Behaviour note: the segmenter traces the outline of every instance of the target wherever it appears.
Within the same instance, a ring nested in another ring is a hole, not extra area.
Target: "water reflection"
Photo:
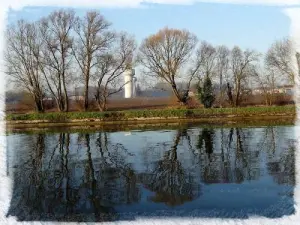
[[[246,218],[249,212],[270,217],[277,217],[294,213],[293,189],[295,184],[295,153],[294,144],[290,139],[292,130],[284,127],[248,128],[186,128],[181,127],[177,130],[133,132],[131,136],[126,136],[121,132],[73,133],[22,135],[12,135],[8,137],[9,141],[8,150],[13,156],[10,168],[14,182],[13,195],[7,216],[16,216],[19,220],[31,221],[35,220],[50,221],[108,221],[132,219],[140,215],[161,215],[188,216],[192,210],[194,216],[215,217],[235,217]],[[218,213],[211,214],[211,210]],[[233,190],[239,190],[235,194]]]
[[[143,174],[141,181],[150,190],[156,194],[149,199],[154,202],[160,203],[164,203],[170,206],[174,206],[183,204],[188,201],[191,201],[199,196],[200,185],[196,183],[195,178],[185,170],[178,159],[177,149],[181,139],[182,138],[187,136],[186,130],[179,129],[176,133],[173,144],[171,145],[170,150],[165,151],[163,158],[156,162],[155,163],[154,169],[147,173]]]

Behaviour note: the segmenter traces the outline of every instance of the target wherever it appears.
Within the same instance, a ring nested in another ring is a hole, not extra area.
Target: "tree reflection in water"
[[[177,150],[179,144],[182,137],[187,137],[187,133],[186,129],[176,131],[176,134],[173,143],[170,150],[166,151],[162,159],[155,163],[155,169],[146,174],[142,175],[142,181],[147,188],[154,192],[155,192],[155,196],[149,198],[151,201],[159,203],[160,202],[170,206],[174,206],[183,204],[186,202],[191,201],[198,197],[200,193],[200,186],[196,182],[195,178],[185,170],[178,159],[178,155]]]
[[[253,137],[255,137],[254,133],[248,129],[238,128],[234,128],[226,129],[222,128],[216,131],[212,128],[203,128],[200,132],[196,146],[198,151],[195,153],[200,159],[199,163],[201,164],[201,171],[203,182],[207,184],[216,183],[242,183],[246,181],[257,180],[260,178],[261,169],[259,164],[262,156],[262,150],[269,149],[269,145],[262,149],[262,144],[259,149],[256,145],[253,149]],[[273,142],[271,151],[274,151],[275,145]],[[292,155],[290,159],[295,158]],[[272,140],[275,140],[273,135]],[[280,164],[280,161],[276,162]]]
[[[114,209],[114,205],[127,204],[139,201],[140,195],[139,190],[137,187],[135,171],[126,163],[124,157],[125,150],[123,145],[119,144],[111,144],[105,139],[101,141],[96,140],[96,145],[101,153],[99,157],[92,156],[90,134],[79,135],[78,142],[84,140],[84,148],[79,149],[79,151],[86,151],[86,157],[79,160],[75,158],[76,154],[70,155],[70,134],[63,133],[58,135],[57,144],[50,155],[45,155],[45,135],[38,135],[34,146],[29,146],[29,151],[34,150],[29,160],[21,166],[20,164],[15,174],[14,196],[8,214],[9,215],[17,216],[19,220],[51,220],[54,218],[58,221],[106,221],[118,219]],[[35,136],[29,136],[33,144]],[[99,136],[104,135],[100,132]],[[29,173],[27,176],[24,171]],[[103,153],[107,153],[105,157]],[[49,163],[45,163],[48,159]]]
[[[294,186],[296,184],[295,175],[295,150],[296,142],[293,140],[288,141],[282,151],[280,155],[277,155],[276,148],[278,152],[278,149],[281,136],[278,134],[278,130],[274,127],[270,126],[265,128],[262,133],[263,133],[262,137],[258,144],[258,149],[262,146],[268,150],[267,152],[268,158],[267,166],[269,174],[273,176],[275,182],[279,184],[285,184]]]
[[[205,190],[214,184],[231,183],[237,185],[242,191],[244,186],[254,180],[259,183],[261,179],[271,176],[274,180],[271,185],[282,194],[282,184],[291,188],[285,188],[284,196],[292,196],[295,183],[295,152],[294,143],[289,143],[286,148],[287,137],[279,136],[278,128],[270,127],[255,129],[242,128],[218,129],[210,127],[189,129],[188,127],[181,127],[176,130],[169,132],[168,137],[172,138],[171,142],[150,141],[147,147],[145,141],[136,136],[134,140],[139,147],[132,149],[118,139],[112,139],[111,133],[104,132],[75,134],[64,133],[52,134],[22,135],[23,144],[20,149],[10,148],[17,153],[16,167],[13,171],[14,179],[13,194],[9,211],[7,215],[16,216],[19,220],[91,221],[110,221],[122,219],[120,212],[120,207],[127,212],[131,209],[139,208],[140,212],[147,212],[149,204],[153,209],[157,206],[166,209],[177,209],[189,203],[190,207],[196,202],[206,208],[204,199],[208,196]],[[212,204],[223,204],[214,198]],[[143,148],[147,154],[141,158]],[[196,205],[196,209],[202,210]]]
[[[284,184],[293,186],[296,184],[295,173],[295,161],[294,163],[295,157],[295,146],[294,144],[287,147],[285,154],[281,155],[278,161],[271,161],[267,163],[267,167],[270,175],[272,175],[275,181],[279,184]]]

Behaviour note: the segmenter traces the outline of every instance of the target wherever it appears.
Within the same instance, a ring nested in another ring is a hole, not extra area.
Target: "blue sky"
[[[251,48],[262,52],[266,51],[273,41],[289,35],[290,21],[288,17],[283,13],[281,7],[255,5],[249,6],[229,4],[205,3],[196,3],[192,5],[178,5],[148,4],[143,7],[137,8],[92,8],[100,11],[109,21],[113,23],[113,28],[120,31],[124,30],[134,35],[139,43],[147,36],[156,32],[160,29],[166,26],[174,28],[185,28],[196,34],[200,40],[205,40],[217,45],[224,44],[230,47],[237,45],[243,48]],[[8,23],[12,23],[18,19],[35,20],[50,13],[50,12],[58,8],[48,7],[27,7],[19,11],[11,11],[8,15]],[[88,8],[75,8],[76,11],[79,16],[83,15]]]

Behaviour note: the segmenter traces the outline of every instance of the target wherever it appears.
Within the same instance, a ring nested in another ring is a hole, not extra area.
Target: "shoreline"
[[[245,120],[254,119],[263,120],[268,119],[266,120],[277,118],[289,118],[287,119],[295,118],[295,115],[287,114],[258,114],[260,115],[254,114],[256,115],[241,116],[243,115],[234,115],[214,116],[200,117],[202,118],[192,117],[193,118],[185,117],[138,117],[125,119],[109,120],[105,120],[96,118],[78,119],[72,119],[63,121],[41,120],[5,120],[5,123],[10,125],[23,124],[67,124],[85,123],[108,124],[121,124],[125,123],[144,122],[151,122],[158,123],[156,122],[176,121],[180,120],[181,121],[191,121],[189,122],[195,121],[199,122],[203,121],[205,122],[209,122],[213,120],[224,120],[228,121]]]
[[[61,130],[100,130],[104,129],[109,130],[143,129],[149,127],[156,127],[186,125],[217,126],[223,127],[242,126],[262,126],[293,125],[295,122],[296,117],[293,115],[281,115],[239,116],[237,117],[232,115],[225,117],[187,118],[160,118],[162,119],[154,118],[143,118],[123,120],[108,121],[88,119],[66,121],[64,122],[53,122],[37,120],[33,121],[5,121],[6,132],[39,131],[44,131],[56,129]]]
[[[247,124],[258,124],[269,123],[273,124],[280,123],[286,123],[293,124],[296,120],[296,108],[293,106],[286,106],[268,107],[263,107],[230,108],[194,109],[172,109],[150,110],[136,110],[101,112],[75,112],[61,113],[57,112],[51,113],[39,113],[17,114],[7,114],[2,122],[4,123],[7,130],[24,129],[60,127],[80,127],[123,126],[140,126],[146,124],[190,123],[218,125]]]

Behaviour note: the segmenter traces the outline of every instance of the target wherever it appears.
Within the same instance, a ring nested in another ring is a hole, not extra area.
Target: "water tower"
[[[125,71],[124,70],[124,75],[125,87],[124,85],[125,93],[125,98],[132,98],[133,96],[133,90],[134,92],[133,88],[134,78],[135,73],[134,69],[129,69]]]

